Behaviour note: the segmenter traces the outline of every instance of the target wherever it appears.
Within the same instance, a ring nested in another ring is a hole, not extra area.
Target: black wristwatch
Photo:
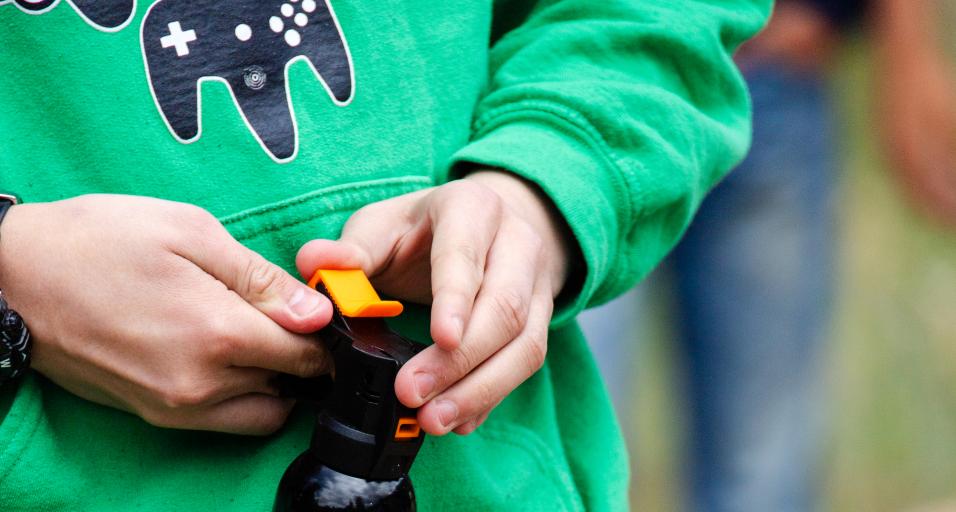
[[[24,321],[16,311],[10,309],[1,289],[0,292],[0,387],[24,374],[28,367],[30,362],[31,342],[30,333]],[[9,208],[19,202],[17,197],[13,195],[0,193],[0,222],[1,224]]]

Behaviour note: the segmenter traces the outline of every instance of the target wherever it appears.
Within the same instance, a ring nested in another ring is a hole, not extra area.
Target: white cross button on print
[[[175,47],[176,52],[178,57],[182,57],[189,54],[189,50],[188,43],[196,41],[197,37],[195,31],[190,29],[184,32],[179,21],[168,23],[170,34],[161,38],[160,41],[163,48]]]

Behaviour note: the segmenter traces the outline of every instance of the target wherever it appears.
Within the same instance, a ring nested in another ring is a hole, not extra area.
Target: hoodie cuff
[[[604,281],[617,246],[618,216],[630,194],[624,192],[625,184],[613,162],[589,130],[550,112],[527,111],[511,114],[484,124],[473,141],[456,153],[452,158],[449,179],[458,179],[477,166],[503,169],[520,176],[538,185],[552,201],[567,223],[580,251],[569,263],[569,277],[556,303],[551,325],[556,327],[572,319],[586,306]]]

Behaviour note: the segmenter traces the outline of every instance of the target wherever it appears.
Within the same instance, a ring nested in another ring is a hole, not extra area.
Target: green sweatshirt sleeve
[[[586,307],[612,299],[648,273],[678,241],[707,191],[744,156],[750,141],[750,107],[745,85],[730,56],[739,44],[758,31],[770,13],[772,0],[512,0],[497,3],[488,90],[477,106],[472,140],[453,157],[451,178],[476,165],[507,169],[536,183],[552,198],[579,243],[584,265],[556,310],[554,324],[561,324]]]

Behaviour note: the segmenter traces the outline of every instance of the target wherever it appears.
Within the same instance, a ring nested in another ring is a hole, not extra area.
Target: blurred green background
[[[956,235],[932,225],[908,208],[878,150],[872,108],[869,49],[860,41],[848,46],[840,57],[834,84],[842,125],[844,171],[840,181],[840,255],[836,316],[831,331],[828,380],[831,434],[828,442],[827,465],[820,478],[829,511],[956,511]],[[633,461],[632,504],[635,510],[683,510],[680,467],[682,412],[676,408],[676,381],[668,329],[668,297],[656,296],[652,305],[652,324],[645,327],[648,340],[642,350],[632,395],[636,401],[624,423]],[[667,286],[652,286],[656,295]],[[651,279],[667,279],[659,274]]]

